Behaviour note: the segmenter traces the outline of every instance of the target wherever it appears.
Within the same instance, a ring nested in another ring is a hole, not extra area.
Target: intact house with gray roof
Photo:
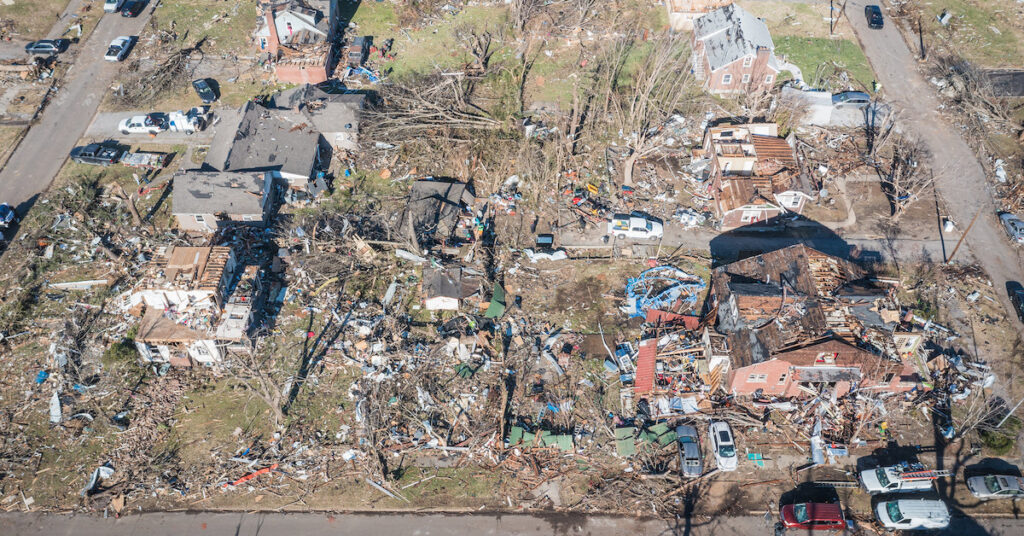
[[[270,171],[256,172],[226,172],[193,170],[177,172],[173,177],[172,212],[180,229],[187,232],[209,234],[228,226],[243,225],[262,227],[269,223],[275,203],[275,189],[273,175]]]
[[[219,125],[202,167],[203,171],[240,172],[270,172],[277,183],[295,190],[307,190],[321,163],[330,161],[330,147],[307,117],[291,110],[275,110],[249,101],[241,108],[237,121]]]
[[[767,27],[764,22],[735,4],[731,4],[701,16],[694,22],[693,43],[693,67],[695,76],[704,82],[704,88],[712,94],[721,95],[744,93],[754,93],[771,89],[780,71],[780,65],[774,53],[774,45]]]
[[[270,100],[269,107],[278,110],[291,110],[305,117],[333,148],[354,151],[358,150],[358,137],[360,117],[365,104],[366,95],[357,93],[343,93],[329,92],[315,85],[306,84],[274,94]]]

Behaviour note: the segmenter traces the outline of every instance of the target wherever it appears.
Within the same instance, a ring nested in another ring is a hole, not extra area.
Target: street
[[[661,535],[724,536],[772,535],[772,525],[762,516],[746,516],[682,519],[675,522],[595,515],[454,514],[310,514],[183,513],[149,513],[125,516],[119,519],[79,515],[0,514],[0,533],[21,536],[55,536],[64,535],[87,536],[172,536],[199,534],[247,536],[308,536],[346,534],[455,535],[565,535],[576,534],[592,536],[615,535],[655,536]],[[1024,520],[998,518],[984,519],[954,518],[949,528],[937,534],[1005,536],[1021,534],[1024,529]]]
[[[1020,249],[1011,245],[996,215],[997,210],[983,170],[973,150],[961,137],[958,129],[949,123],[938,113],[940,103],[934,87],[930,86],[919,73],[916,54],[910,50],[891,19],[887,17],[884,28],[880,30],[869,29],[864,13],[865,5],[878,2],[860,0],[850,0],[845,12],[882,86],[885,98],[899,116],[899,121],[924,143],[931,155],[936,187],[958,228],[964,230],[975,216],[979,215],[964,244],[991,279],[1008,318],[1021,327],[1008,296],[1002,291],[1007,281],[1024,281]]]
[[[103,56],[110,42],[116,37],[123,35],[139,35],[149,19],[149,9],[137,18],[125,18],[117,14],[106,14],[86,41],[77,45],[80,49],[76,60],[37,123],[33,125],[0,173],[0,202],[10,203],[23,217],[38,195],[48,187],[63,165],[69,152],[76,144],[92,120],[105,93],[117,75],[122,64],[104,61]]]

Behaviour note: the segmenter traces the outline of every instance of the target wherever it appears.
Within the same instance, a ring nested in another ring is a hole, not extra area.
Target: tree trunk
[[[633,168],[634,168],[639,154],[634,150],[625,160],[623,174],[623,186],[633,187]]]

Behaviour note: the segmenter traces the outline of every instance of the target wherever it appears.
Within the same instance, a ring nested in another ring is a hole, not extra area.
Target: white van
[[[943,529],[949,525],[950,513],[945,503],[939,500],[919,499],[899,499],[901,500],[885,501],[879,502],[875,508],[876,519],[887,529],[912,530]]]
[[[881,493],[910,492],[923,491],[931,489],[934,478],[924,478],[907,476],[921,473],[922,471],[907,473],[902,466],[881,467],[863,470],[858,476],[861,487],[868,493],[873,495]]]

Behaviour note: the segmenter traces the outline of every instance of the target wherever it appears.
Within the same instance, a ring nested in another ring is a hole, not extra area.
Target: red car
[[[780,515],[783,525],[789,529],[814,530],[843,530],[846,526],[841,507],[838,503],[797,503],[783,506],[780,511]]]

